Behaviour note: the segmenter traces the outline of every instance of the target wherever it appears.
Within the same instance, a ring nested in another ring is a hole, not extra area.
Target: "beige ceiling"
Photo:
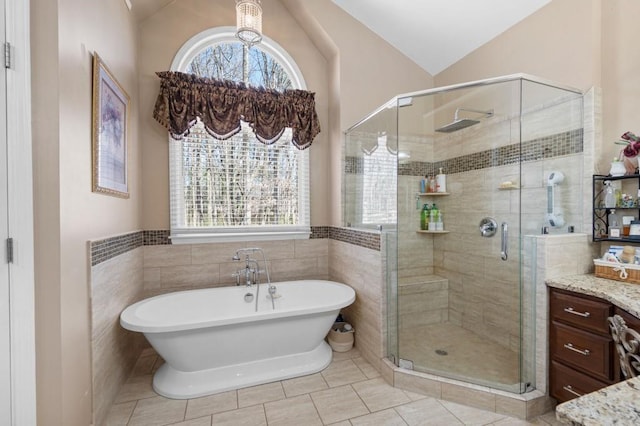
[[[331,0],[337,5],[415,62],[432,75],[437,74],[553,0]],[[179,0],[131,0],[137,20],[142,21],[167,5]],[[291,0],[304,2],[319,0]]]

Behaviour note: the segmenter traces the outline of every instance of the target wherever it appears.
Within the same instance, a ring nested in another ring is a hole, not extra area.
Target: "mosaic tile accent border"
[[[142,246],[144,241],[143,231],[139,231],[121,235],[90,242],[90,249],[91,265],[94,266],[124,253]]]
[[[170,239],[170,230],[143,230],[144,240],[144,246],[153,245],[166,245],[171,244]]]
[[[514,144],[436,162],[423,162],[411,161],[398,165],[398,175],[413,176],[435,175],[441,166],[448,174],[459,173],[517,163],[521,160],[525,162],[547,159],[570,154],[575,154],[583,152],[583,128],[535,139],[518,144]],[[345,157],[345,174],[362,174],[364,170],[364,161],[362,157]]]
[[[311,232],[310,239],[324,239],[329,238],[330,232],[330,228],[332,227],[326,226],[312,226],[311,228]]]
[[[380,251],[380,233],[376,231],[370,232],[350,228],[334,227],[329,227],[329,238],[335,240],[344,242],[378,251]]]
[[[171,244],[169,237],[171,231],[167,230],[149,230],[147,231],[139,231],[95,241],[90,242],[90,248],[91,266],[94,266],[124,253],[142,246],[153,245],[167,245]],[[326,226],[312,226],[310,239],[333,239],[368,248],[379,251],[380,249],[380,237],[379,233],[345,228]]]

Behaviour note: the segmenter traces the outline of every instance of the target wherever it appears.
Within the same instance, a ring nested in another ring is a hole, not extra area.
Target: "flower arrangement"
[[[640,138],[633,133],[627,130],[621,137],[622,140],[614,142],[620,145],[626,145],[622,152],[626,157],[636,157],[640,152]]]
[[[620,140],[613,142],[616,144],[625,146],[625,148],[621,151],[619,160],[623,160],[626,174],[635,174],[638,167],[638,156],[640,153],[640,137],[629,131],[627,131],[622,135]]]

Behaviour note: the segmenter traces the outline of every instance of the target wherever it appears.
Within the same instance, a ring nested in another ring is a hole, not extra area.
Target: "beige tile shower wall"
[[[520,121],[521,123],[522,141],[532,140],[582,127],[583,113],[582,99],[570,94],[568,98],[557,100],[554,104],[548,105],[539,105],[528,111],[525,110]]]
[[[518,142],[519,132],[514,127],[518,122],[499,117],[496,117],[484,120],[480,123],[464,129],[448,134],[439,134],[434,140],[434,156],[432,161],[441,161],[456,157],[480,152],[494,148],[512,144]]]
[[[447,186],[452,196],[439,198],[446,228],[451,234],[434,236],[434,273],[449,280],[449,321],[473,330],[507,347],[515,349],[519,346],[519,296],[518,286],[519,266],[518,262],[519,234],[539,234],[542,227],[549,225],[545,222],[547,189],[546,180],[550,171],[560,168],[567,171],[567,177],[561,186],[556,188],[556,202],[564,211],[567,223],[558,229],[551,228],[552,233],[567,233],[567,225],[574,225],[578,231],[582,225],[583,182],[581,178],[582,158],[579,154],[548,160],[523,164],[522,192],[498,189],[501,182],[519,176],[519,165],[502,166],[447,176]],[[499,224],[507,222],[509,230],[508,245],[512,254],[506,262],[500,259],[500,233],[491,238],[481,238],[477,226],[485,214],[490,214]],[[579,171],[574,179],[569,172]]]
[[[420,177],[410,176],[398,176],[398,217],[403,218],[398,224],[398,276],[398,280],[409,279],[415,279],[433,274],[433,238],[429,235],[416,233],[420,228],[420,209],[417,207],[427,203],[439,202],[440,198],[430,197],[420,197],[416,199],[419,188]]]
[[[385,284],[384,284],[381,252],[334,240],[329,240],[329,275],[330,279],[347,284],[356,291],[356,301],[349,307],[342,310],[346,320],[352,323],[356,331],[355,336],[355,345],[366,359],[377,367],[385,355],[384,350],[384,339],[386,325],[384,321],[386,309],[384,301]]]
[[[583,216],[585,203],[590,204],[590,198],[584,195],[590,193],[590,183],[585,187],[583,168],[584,158],[583,154],[573,154],[544,160],[522,163],[522,192],[519,196],[517,191],[512,191],[512,203],[521,202],[522,222],[522,234],[534,234],[541,233],[542,226],[548,226],[550,234],[559,234],[568,233],[568,226],[574,226],[574,232],[585,232]],[[555,186],[554,211],[562,214],[565,223],[561,226],[553,227],[546,221],[547,201],[547,184],[550,174],[556,171],[562,172],[565,178],[563,182]]]
[[[598,88],[591,88],[584,96],[584,163],[583,178],[585,194],[589,194],[589,190],[592,184],[592,174],[599,174],[596,165],[596,159],[600,158],[601,144],[596,142],[602,141],[602,90]],[[593,225],[592,211],[593,203],[588,201],[583,204],[583,225],[582,232],[591,233]]]
[[[167,245],[144,246],[144,288],[146,296],[180,290],[209,287],[235,285],[236,281],[232,274],[244,266],[243,262],[234,262],[232,258],[238,249],[249,247],[259,247],[263,249],[268,264],[271,281],[275,282],[296,279],[328,279],[328,239],[307,239],[303,240],[289,240],[234,243]],[[261,256],[257,253],[251,257],[261,261]],[[266,281],[264,273],[261,280]]]
[[[143,263],[143,248],[140,247],[101,263],[91,268],[91,307],[92,329],[91,346],[92,356],[93,407],[95,424],[103,424],[104,419],[120,388],[129,375],[144,345],[144,339],[141,334],[128,331],[119,326],[119,316],[122,310],[142,297],[143,289],[142,267]]]
[[[451,195],[439,198],[439,205],[443,213],[445,230],[450,230],[449,234],[433,236],[434,270],[436,275],[448,279],[449,297],[449,321],[475,332],[508,348],[513,347],[519,340],[519,294],[518,290],[519,256],[514,252],[507,261],[500,260],[500,233],[491,238],[481,237],[478,228],[479,221],[490,211],[497,223],[507,222],[511,228],[509,246],[516,250],[519,246],[517,237],[519,217],[518,212],[512,204],[512,191],[500,191],[497,184],[505,176],[516,172],[516,166],[504,166],[490,169],[478,170],[447,176],[447,187]]]

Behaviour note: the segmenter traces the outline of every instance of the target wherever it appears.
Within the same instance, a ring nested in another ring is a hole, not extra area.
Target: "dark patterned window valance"
[[[208,132],[217,139],[227,139],[241,130],[241,119],[249,124],[260,141],[268,145],[277,141],[287,127],[292,128],[292,142],[298,149],[304,149],[310,146],[314,138],[320,131],[320,127],[315,107],[314,93],[302,90],[289,90],[282,92],[248,87],[244,84],[210,79],[184,73],[167,71],[157,73],[161,80],[160,91],[157,98],[153,115],[156,120],[167,129],[173,138],[180,139],[186,135],[199,117]]]

